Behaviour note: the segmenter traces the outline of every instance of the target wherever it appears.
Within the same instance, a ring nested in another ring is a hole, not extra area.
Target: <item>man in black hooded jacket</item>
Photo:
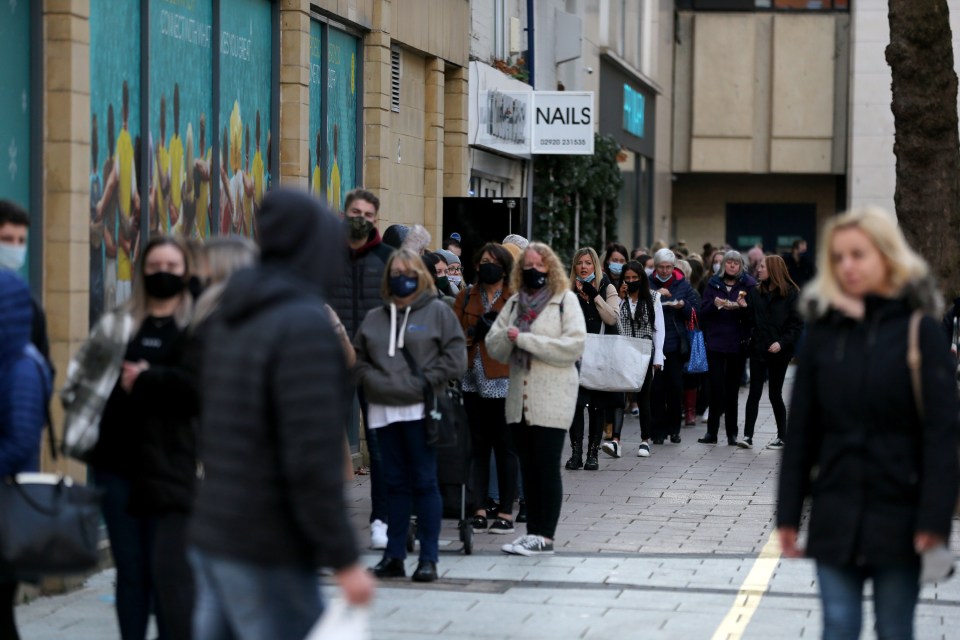
[[[373,582],[358,562],[357,546],[346,513],[343,491],[343,427],[349,413],[346,361],[322,299],[336,279],[342,243],[341,223],[316,200],[304,193],[280,190],[266,195],[258,219],[261,266],[236,273],[227,284],[218,313],[210,328],[202,369],[204,395],[201,422],[201,457],[204,469],[189,534],[198,593],[194,624],[201,637],[232,637],[257,638],[304,638],[323,610],[316,579],[317,567],[332,567],[348,601],[359,605],[372,598]]]

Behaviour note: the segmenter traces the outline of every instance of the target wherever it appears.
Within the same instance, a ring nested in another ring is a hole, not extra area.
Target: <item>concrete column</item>
[[[391,184],[391,127],[392,123],[391,100],[391,26],[393,6],[391,0],[374,0],[372,31],[364,38],[364,81],[363,114],[365,146],[363,180],[364,186],[377,194],[386,210],[380,216],[389,218],[390,203],[389,196]]]
[[[468,140],[468,85],[469,73],[467,67],[458,67],[447,71],[444,88],[444,165],[444,184],[443,195],[447,197],[464,197],[468,195],[469,181]]]
[[[282,0],[281,6],[280,117],[280,183],[284,185],[295,185],[306,189],[309,184],[309,169],[307,162],[309,151],[310,93],[310,0]]]
[[[424,193],[423,198],[424,224],[433,237],[435,246],[440,246],[442,238],[444,180],[444,161],[445,89],[444,62],[441,58],[433,57],[425,60],[424,135]]]

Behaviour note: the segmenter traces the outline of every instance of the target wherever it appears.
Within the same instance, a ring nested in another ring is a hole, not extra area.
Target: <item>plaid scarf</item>
[[[521,288],[518,297],[518,308],[515,323],[521,333],[530,331],[531,326],[543,311],[553,296],[549,287],[545,286],[540,289],[531,293],[525,288]],[[515,347],[512,357],[512,363],[529,371],[531,362],[531,353]]]

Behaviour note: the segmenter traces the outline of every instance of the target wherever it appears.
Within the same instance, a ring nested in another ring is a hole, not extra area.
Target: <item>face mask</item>
[[[455,286],[459,287],[462,281],[462,276],[448,276],[448,279],[449,283]]]
[[[522,279],[525,286],[529,289],[538,290],[545,286],[547,279],[547,274],[534,268],[528,268],[523,270],[522,275]]]
[[[163,300],[171,298],[181,293],[186,284],[182,276],[167,272],[159,272],[144,276],[144,281],[146,293],[151,297]]]
[[[664,283],[670,280],[672,276],[672,273],[671,276],[663,277],[658,272],[655,276],[657,280]]]
[[[649,277],[651,277],[654,271],[654,269],[652,268],[645,268],[644,270],[649,279]]]
[[[390,277],[389,282],[389,288],[391,293],[395,296],[400,298],[404,298],[410,295],[416,291],[418,284],[418,278],[401,275]]]
[[[596,274],[594,273],[585,278],[581,278],[579,277],[576,279],[582,283],[590,283],[595,280],[595,278]]]
[[[615,263],[611,262],[608,266],[610,273],[614,275],[618,275],[622,272],[624,265],[621,263]]]
[[[363,216],[351,216],[346,219],[348,225],[350,238],[352,240],[362,240],[368,237],[374,226],[372,222]]]
[[[17,245],[5,243],[0,243],[0,268],[3,268],[18,271],[23,267],[26,257],[26,245]]]
[[[478,278],[481,283],[486,284],[494,284],[498,282],[502,279],[504,272],[503,267],[498,264],[492,263],[484,263],[479,266],[478,273]]]
[[[628,293],[635,293],[639,291],[642,284],[640,280],[626,283]]]
[[[206,288],[205,284],[202,282],[198,276],[191,276],[188,282],[187,287],[191,295],[195,300],[198,299]]]
[[[719,263],[717,263],[712,265],[712,270],[714,275],[715,275],[719,274],[721,266]]]
[[[447,276],[437,277],[437,283],[436,281],[437,288],[441,291],[445,291],[449,290],[449,280]]]

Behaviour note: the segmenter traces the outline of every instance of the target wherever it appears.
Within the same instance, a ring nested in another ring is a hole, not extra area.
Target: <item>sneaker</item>
[[[370,526],[371,534],[371,538],[370,549],[386,549],[388,540],[387,531],[389,525],[378,519],[372,522]]]
[[[767,448],[774,450],[779,450],[783,448],[785,444],[779,437],[768,444]]]
[[[621,446],[618,441],[612,440],[614,441],[604,442],[602,445],[602,451],[610,457],[619,458],[621,457]]]
[[[553,542],[547,542],[542,536],[534,535],[528,535],[520,543],[513,545],[513,553],[519,555],[527,556],[550,555],[554,554]]]
[[[750,437],[744,437],[736,443],[738,448],[745,449],[753,449],[752,438]]]
[[[717,444],[718,441],[716,436],[711,436],[709,433],[698,439],[697,442],[703,444]]]
[[[649,457],[651,453],[649,444],[643,441],[639,446],[637,453],[637,457]]]
[[[670,442],[674,444],[680,444],[682,440],[681,441],[681,437],[679,434],[675,434],[670,436]]]
[[[495,534],[510,534],[515,532],[514,524],[512,520],[508,520],[504,518],[497,518],[492,522],[487,530],[488,533]]]
[[[631,408],[630,412],[632,416],[639,417],[639,408],[635,406]]]
[[[488,521],[486,517],[481,515],[475,515],[471,520],[471,525],[474,534],[477,534],[486,532],[488,528]]]
[[[737,438],[728,436],[727,441],[728,446],[737,446]]]
[[[662,438],[652,438],[652,443],[656,445],[660,445],[664,444],[664,439]]]
[[[529,537],[533,537],[535,536],[523,535],[514,540],[513,542],[505,544],[501,546],[501,551],[505,553],[512,554],[517,554],[516,547],[525,541]]]

